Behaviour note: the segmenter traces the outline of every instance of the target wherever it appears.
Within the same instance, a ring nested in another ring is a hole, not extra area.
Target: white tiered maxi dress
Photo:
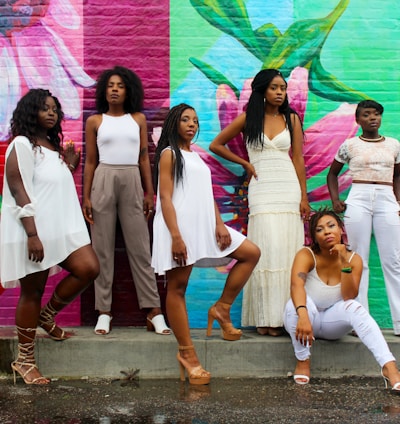
[[[176,213],[179,230],[186,245],[188,257],[186,264],[201,267],[215,267],[229,264],[231,259],[226,257],[237,249],[245,239],[245,236],[229,227],[226,227],[230,233],[232,241],[230,246],[221,252],[216,239],[216,223],[214,201],[212,186],[211,173],[208,167],[196,152],[181,150],[184,162],[183,178],[179,183],[175,182],[172,200]],[[159,189],[157,195],[156,212],[153,227],[153,242],[152,265],[157,274],[164,275],[166,271],[170,270],[178,266],[172,257],[171,244],[171,236],[163,218]]]
[[[301,198],[300,186],[294,166],[289,155],[290,143],[290,134],[287,128],[270,140],[264,135],[264,148],[252,148],[248,146],[248,153],[250,162],[255,168],[259,180],[252,178],[249,185],[248,199],[249,205],[248,238],[261,248],[261,257],[249,280],[244,289],[243,295],[242,318],[242,326],[271,327],[283,327],[283,314],[284,308],[290,296],[290,275],[292,263],[296,253],[304,244],[304,229],[299,210]]]

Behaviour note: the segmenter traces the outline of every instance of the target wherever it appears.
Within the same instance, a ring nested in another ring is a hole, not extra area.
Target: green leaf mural
[[[251,25],[244,0],[190,0],[196,11],[213,26],[237,40],[253,55],[262,62],[262,69],[269,68],[277,68],[287,77],[293,69],[299,66],[309,69],[309,83],[311,91],[320,97],[335,101],[357,102],[368,97],[366,95],[351,88],[340,82],[337,78],[322,67],[320,59],[321,50],[331,30],[346,9],[350,0],[340,0],[334,10],[324,18],[316,19],[308,19],[295,22],[282,34],[273,23],[266,23],[254,31]],[[224,83],[229,85],[238,96],[240,91],[223,75],[212,66],[198,59],[190,58],[190,62],[195,66],[211,81],[217,85]]]
[[[193,58],[189,58],[189,61],[197,68],[212,82],[216,85],[225,84],[232,88],[232,89],[239,98],[240,90],[233,84],[220,72],[210,65],[198,59]]]
[[[257,37],[252,28],[244,1],[240,0],[190,0],[193,6],[199,14],[211,24],[220,30],[235,38],[253,54],[261,60],[263,53],[261,48],[258,42]]]

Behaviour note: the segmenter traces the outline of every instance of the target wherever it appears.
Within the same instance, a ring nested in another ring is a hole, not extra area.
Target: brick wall
[[[70,116],[64,126],[66,138],[72,138],[81,148],[84,161],[83,127],[86,117],[94,111],[94,81],[102,70],[117,64],[133,68],[142,79],[146,93],[145,108],[150,134],[153,128],[161,125],[169,105],[184,101],[196,107],[201,123],[201,134],[196,147],[214,160],[207,147],[221,126],[216,102],[222,74],[240,93],[248,77],[252,77],[263,66],[279,66],[289,78],[291,69],[286,60],[295,66],[309,69],[312,58],[318,55],[324,68],[336,77],[342,92],[323,96],[308,84],[305,89],[308,95],[304,104],[307,160],[314,160],[322,169],[309,171],[309,191],[315,206],[327,202],[325,184],[326,168],[335,146],[327,146],[349,124],[345,112],[332,116],[344,103],[355,104],[361,94],[373,97],[386,106],[382,129],[385,134],[397,137],[399,132],[398,107],[400,99],[398,62],[400,10],[394,0],[379,3],[362,0],[284,0],[278,4],[261,0],[247,0],[241,11],[234,7],[237,2],[206,2],[210,5],[221,3],[223,14],[214,16],[213,26],[206,18],[206,10],[195,9],[190,0],[119,0],[70,0],[71,7],[62,11],[50,0],[50,6],[39,6],[29,19],[21,20],[16,11],[5,5],[0,6],[0,45],[3,59],[0,63],[0,174],[2,176],[7,122],[18,98],[31,86],[48,86],[57,94]],[[115,325],[144,324],[144,314],[139,312],[124,252],[123,240],[119,232],[116,252]],[[192,326],[204,327],[208,305],[217,297],[225,278],[224,274],[214,270],[194,272],[188,291],[189,316]],[[93,308],[93,289],[89,290],[60,315],[61,323],[73,325],[81,323],[92,325],[95,319]],[[264,39],[260,53],[256,48],[250,31],[267,24],[275,25],[275,34],[287,35],[286,30],[297,22],[303,24],[290,34],[293,38],[278,48]],[[379,312],[379,323],[386,327],[390,321],[387,305],[380,304],[384,291],[378,260],[375,254],[371,263],[376,281],[372,279],[374,303],[373,313]],[[237,182],[225,187],[241,215],[246,216],[240,167],[220,161],[227,171],[237,176]],[[8,290],[0,296],[0,324],[12,324],[18,290]],[[245,226],[230,209],[223,215],[232,225]],[[74,176],[79,194],[82,189],[82,166]],[[240,300],[233,311],[234,323],[240,324]],[[213,77],[199,70],[199,62],[211,66]],[[290,59],[279,61],[280,55],[294,46]],[[26,49],[17,48],[17,40],[22,38],[30,43]],[[59,276],[49,282],[46,297],[56,283]],[[166,293],[161,279],[159,285],[163,300]],[[326,27],[311,26],[325,19]],[[325,30],[325,37],[312,38]],[[238,40],[246,29],[248,36]],[[310,58],[306,53],[316,46]],[[150,140],[150,153],[155,153]],[[70,106],[71,98],[78,101]]]

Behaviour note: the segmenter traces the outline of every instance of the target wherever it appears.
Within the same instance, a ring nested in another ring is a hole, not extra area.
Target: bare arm
[[[152,182],[151,169],[149,156],[148,151],[148,143],[147,124],[146,119],[144,114],[140,113],[133,114],[133,118],[137,121],[140,127],[140,143],[139,162],[139,166],[142,182],[144,186],[145,195],[144,200],[143,209],[146,216],[149,217],[153,211],[154,207],[154,190]]]
[[[337,161],[333,160],[327,176],[327,183],[332,203],[333,208],[335,212],[339,213],[343,212],[346,208],[345,202],[340,200],[339,195],[338,176],[344,165],[344,164]]]
[[[303,152],[303,145],[304,139],[300,121],[299,117],[295,114],[292,114],[291,117],[293,129],[292,141],[291,145],[292,149],[292,160],[297,176],[300,185],[301,193],[300,212],[303,218],[308,219],[310,212],[310,206],[308,200],[307,194],[306,177],[306,173]]]
[[[394,193],[397,201],[400,202],[400,164],[395,164],[394,168],[393,185]]]
[[[17,155],[14,147],[7,158],[6,165],[6,176],[9,188],[11,193],[14,198],[17,205],[22,208],[32,202],[31,201],[25,189],[22,178],[20,173]],[[37,232],[34,216],[22,217],[21,222],[27,235],[28,253],[28,258],[33,261],[40,262],[44,259],[44,249]]]
[[[242,165],[250,179],[253,175],[256,179],[257,177],[254,167],[246,160],[237,155],[227,148],[226,144],[243,131],[245,124],[246,115],[247,114],[243,113],[236,118],[226,127],[219,133],[211,143],[209,147],[212,152],[225,159],[238,164]]]
[[[186,266],[187,252],[185,243],[181,235],[178,225],[176,211],[172,201],[172,197],[174,189],[174,177],[171,172],[172,166],[174,159],[173,152],[167,148],[161,155],[159,163],[159,189],[162,212],[164,219],[172,239],[171,252],[173,259],[181,266]]]
[[[96,169],[98,162],[97,137],[97,131],[102,119],[100,115],[93,115],[88,118],[86,122],[85,135],[86,158],[85,160],[84,173],[83,202],[82,206],[85,219],[91,224],[93,224],[92,206],[90,198],[95,169]]]
[[[312,256],[308,249],[303,248],[296,254],[291,271],[291,289],[290,287],[291,297],[298,316],[298,321],[296,329],[296,339],[306,345],[308,342],[311,347],[313,340],[313,329],[309,317],[307,308],[305,308],[306,304],[306,295],[305,284],[308,273],[314,267],[314,261]],[[297,307],[302,306],[301,309]]]
[[[350,254],[347,250],[345,244],[336,244],[331,250],[331,255],[338,255],[340,260],[341,269],[351,269],[351,272],[341,272],[340,280],[341,282],[341,293],[344,300],[355,299],[358,295],[363,266],[361,257],[356,253],[353,257],[351,263],[347,262]]]

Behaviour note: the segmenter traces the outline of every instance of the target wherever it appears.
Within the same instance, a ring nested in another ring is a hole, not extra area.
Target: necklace
[[[279,111],[273,114],[264,113],[266,114],[264,115],[275,117],[279,115]]]
[[[379,142],[383,141],[385,137],[384,136],[380,136],[377,138],[372,139],[366,138],[361,135],[360,134],[359,138],[364,141],[369,142]]]

